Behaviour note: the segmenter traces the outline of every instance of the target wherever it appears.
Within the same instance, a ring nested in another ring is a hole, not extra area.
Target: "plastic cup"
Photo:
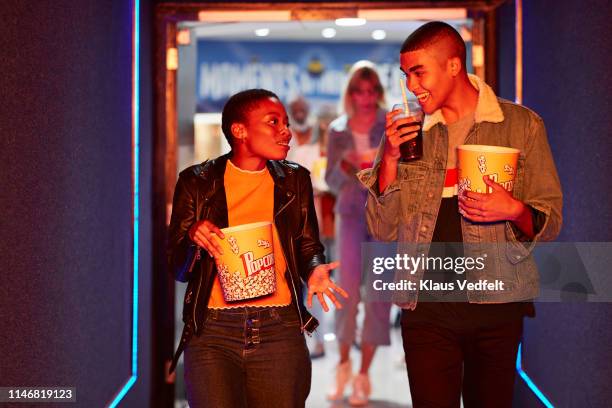
[[[420,125],[418,132],[416,137],[400,144],[400,162],[407,162],[421,159],[423,155],[423,136],[422,131],[423,117],[423,113],[420,105],[416,102],[410,101],[412,102],[408,102],[409,112],[407,115],[404,104],[397,104],[393,105],[393,110],[401,109],[401,112],[393,116],[393,120],[408,117],[413,118],[413,121],[407,124],[398,127],[398,131],[405,127],[412,126],[416,124]]]
[[[492,189],[485,184],[483,180],[483,176],[487,176],[498,184],[500,184],[509,192],[513,192],[516,171],[520,150],[513,148],[497,146],[477,145],[459,145],[457,148],[458,170],[458,194],[462,195],[464,191],[472,191],[480,193],[491,193]]]
[[[272,222],[259,222],[257,223],[245,224],[222,229],[225,238],[221,239],[215,236],[222,248],[223,254],[220,258],[218,268],[218,275],[225,302],[236,301],[255,298],[273,293],[276,289],[276,280]]]

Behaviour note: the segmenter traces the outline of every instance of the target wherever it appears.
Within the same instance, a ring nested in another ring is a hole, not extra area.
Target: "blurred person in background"
[[[330,189],[337,197],[335,208],[337,219],[337,241],[340,266],[337,280],[350,296],[343,309],[336,311],[336,333],[339,345],[340,360],[336,368],[336,378],[334,387],[328,395],[329,400],[343,400],[346,386],[352,379],[352,391],[348,402],[354,406],[367,405],[371,389],[368,372],[378,345],[390,345],[389,324],[390,303],[364,301],[365,316],[361,336],[361,364],[358,374],[353,376],[349,353],[356,336],[356,325],[361,283],[361,244],[371,240],[367,230],[365,215],[366,190],[355,177],[358,170],[371,167],[378,146],[385,129],[385,103],[384,90],[373,64],[368,61],[359,61],[353,65],[349,73],[347,85],[341,97],[341,109],[345,112],[330,124],[327,145],[327,165],[325,178]]]
[[[335,259],[335,244],[334,211],[335,197],[330,191],[325,179],[327,160],[326,154],[327,132],[330,123],[336,116],[336,112],[334,108],[323,105],[319,109],[313,131],[313,139],[317,140],[312,144],[317,147],[317,156],[312,163],[311,174],[311,179],[313,186],[315,207],[318,219],[320,239],[325,248],[326,256]],[[317,358],[325,356],[324,339],[323,333],[326,333],[327,325],[327,316],[313,307],[312,313],[318,317],[318,313],[321,313],[319,329],[314,333],[315,346],[311,353],[311,358]],[[320,306],[316,303],[316,307],[320,309]]]
[[[319,222],[320,238],[323,236],[321,229],[322,220],[321,215],[321,196],[322,190],[328,190],[324,180],[324,167],[322,173],[320,164],[321,154],[321,147],[320,143],[314,142],[318,135],[319,127],[312,125],[309,119],[310,105],[304,97],[298,96],[289,103],[289,115],[291,119],[291,126],[292,138],[290,142],[290,149],[287,155],[287,159],[303,166],[310,172],[311,180],[313,184],[314,200]],[[310,352],[310,356],[313,360],[325,356],[324,338],[321,326],[320,328],[313,332],[314,344]],[[323,310],[320,304],[315,302],[311,311],[316,318],[320,320],[324,319],[324,315]],[[326,248],[327,256],[331,256],[330,248],[322,241]],[[316,175],[312,172],[316,165]]]
[[[290,129],[292,137],[289,143],[290,149],[287,155],[287,160],[295,162],[301,165],[311,172],[312,170],[314,161],[320,156],[318,144],[314,143],[315,128],[309,119],[310,105],[301,95],[289,102],[289,115],[291,123]]]

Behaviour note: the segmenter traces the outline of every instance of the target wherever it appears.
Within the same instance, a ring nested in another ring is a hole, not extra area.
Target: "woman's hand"
[[[203,220],[195,223],[188,231],[189,238],[197,245],[205,249],[211,257],[215,258],[216,262],[223,253],[222,249],[218,242],[213,238],[213,234],[217,235],[220,239],[224,239],[224,235],[219,228],[209,221],[207,220]]]
[[[316,295],[325,312],[330,311],[323,295],[324,293],[338,309],[343,308],[333,291],[345,298],[348,298],[348,294],[340,287],[335,284],[330,278],[329,275],[331,271],[339,266],[339,262],[331,262],[333,263],[318,265],[313,271],[307,283],[308,289],[307,304],[309,308],[312,307],[312,300],[314,295]]]

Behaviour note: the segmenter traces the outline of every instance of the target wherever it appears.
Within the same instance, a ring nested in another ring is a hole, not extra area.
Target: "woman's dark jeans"
[[[192,337],[185,351],[185,379],[188,402],[191,408],[243,408],[264,407],[287,408],[304,407],[311,386],[311,364],[304,337],[300,330],[299,319],[294,305],[284,307],[220,309],[209,309],[206,321],[200,335]]]

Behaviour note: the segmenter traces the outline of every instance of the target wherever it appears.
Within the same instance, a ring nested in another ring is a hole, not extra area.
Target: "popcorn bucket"
[[[483,176],[487,176],[497,183],[502,185],[508,192],[512,192],[514,185],[517,163],[520,151],[519,149],[498,146],[476,145],[461,145],[457,147],[458,171],[458,194],[462,194],[466,190],[481,193],[491,193],[492,189],[485,184],[483,180]]]
[[[270,294],[276,291],[276,284],[275,263],[273,245],[272,222],[259,222],[231,227],[222,229],[225,238],[221,239],[215,236],[216,241],[221,245],[223,252],[218,265],[218,274],[225,302],[237,301],[254,298]]]
[[[365,151],[360,154],[359,153],[360,165],[360,169],[362,170],[367,169],[373,167],[373,163],[376,157],[376,155],[378,150],[377,148],[373,148]]]

